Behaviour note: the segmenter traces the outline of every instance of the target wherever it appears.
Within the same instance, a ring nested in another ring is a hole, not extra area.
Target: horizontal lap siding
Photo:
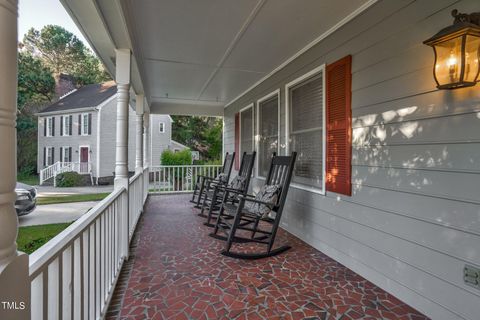
[[[242,108],[273,90],[281,88],[281,152],[284,153],[285,131],[285,84],[324,63],[331,63],[349,54],[353,56],[352,71],[352,198],[329,192],[324,196],[294,188],[290,191],[282,223],[284,228],[333,258],[435,319],[478,319],[480,291],[463,284],[462,271],[465,264],[480,265],[480,87],[450,91],[437,91],[432,74],[433,52],[421,42],[451,22],[450,10],[456,8],[461,12],[479,11],[476,0],[440,0],[436,1],[380,1],[229,106],[225,110],[225,151],[233,151],[233,128],[234,114]],[[255,192],[262,184],[262,180],[254,179],[251,186]]]

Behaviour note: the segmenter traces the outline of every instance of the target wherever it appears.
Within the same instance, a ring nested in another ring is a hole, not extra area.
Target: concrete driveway
[[[47,224],[71,222],[74,221],[84,214],[98,203],[98,201],[91,201],[89,202],[61,203],[59,204],[42,205],[38,206],[33,212],[27,215],[19,217],[19,226],[26,226]]]

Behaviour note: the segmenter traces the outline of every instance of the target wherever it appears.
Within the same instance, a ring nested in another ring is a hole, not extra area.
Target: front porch
[[[138,224],[130,259],[134,265],[131,271],[124,271],[126,280],[125,289],[119,285],[106,319],[320,319],[428,319],[418,312],[350,270],[282,229],[275,245],[288,242],[293,248],[283,254],[271,258],[258,260],[237,260],[220,255],[224,243],[208,236],[212,229],[203,225],[204,219],[196,215],[197,209],[192,208],[189,194],[149,196],[142,218]]]

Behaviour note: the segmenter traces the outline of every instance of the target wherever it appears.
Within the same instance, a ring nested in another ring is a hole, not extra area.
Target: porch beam
[[[14,205],[16,198],[15,188],[16,184],[16,117],[17,107],[16,103],[17,97],[17,32],[18,0],[0,0],[0,69],[2,73],[0,77],[0,142],[2,149],[0,156],[0,280],[0,319],[28,319],[30,315],[30,296],[29,263],[28,255],[17,251],[16,239],[18,232],[18,219]],[[23,306],[23,310],[16,310],[15,306]]]

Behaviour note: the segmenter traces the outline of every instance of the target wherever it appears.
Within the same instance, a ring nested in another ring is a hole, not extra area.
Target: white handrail
[[[216,177],[221,171],[223,165],[180,165],[176,166],[170,165],[164,165],[160,166],[154,166],[149,168],[150,171],[149,176],[149,191],[155,193],[168,193],[187,192],[191,192],[194,190],[197,179],[197,177],[202,176]]]
[[[105,315],[110,300],[124,260],[128,253],[127,241],[128,231],[126,221],[127,209],[126,211],[127,191],[122,188],[115,191],[54,238],[48,242],[30,256],[31,306],[32,319],[98,319]]]

